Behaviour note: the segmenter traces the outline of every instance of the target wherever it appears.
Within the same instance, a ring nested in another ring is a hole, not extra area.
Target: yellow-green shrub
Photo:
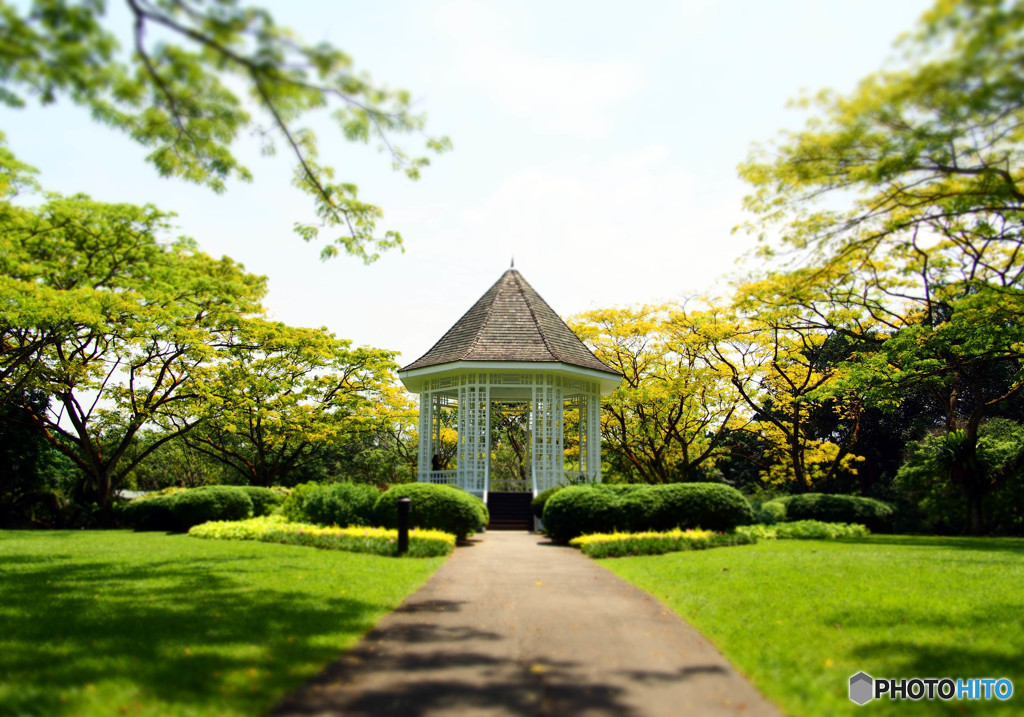
[[[189,530],[190,536],[211,539],[254,540],[391,556],[397,555],[397,530],[381,528],[359,527],[326,527],[300,523],[290,523],[282,516],[267,516],[241,521],[221,521],[204,523]],[[407,555],[411,557],[430,557],[450,554],[455,544],[455,536],[437,530],[411,529],[409,533],[409,550]]]
[[[829,539],[855,537],[863,537],[869,535],[870,531],[866,526],[859,524],[833,523],[811,520],[787,522],[769,526],[764,525],[741,526],[736,529],[736,533],[750,536],[756,539]]]
[[[675,529],[663,532],[609,533],[583,535],[572,539],[569,544],[580,548],[583,553],[593,558],[620,557],[642,555],[656,555],[672,552],[705,549],[715,547],[756,543],[756,538],[738,532],[730,533],[718,533],[709,530],[693,529],[686,530]]]

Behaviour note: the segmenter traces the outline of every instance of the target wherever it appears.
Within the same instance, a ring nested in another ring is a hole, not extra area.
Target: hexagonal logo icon
[[[863,672],[859,672],[850,678],[849,683],[849,699],[859,705],[863,705],[873,699],[873,678],[869,675]]]

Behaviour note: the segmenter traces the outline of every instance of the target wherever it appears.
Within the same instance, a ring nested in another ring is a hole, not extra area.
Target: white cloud
[[[713,289],[716,282],[733,269],[735,258],[752,244],[747,238],[731,235],[731,228],[738,223],[742,188],[737,181],[713,188],[702,186],[691,173],[670,163],[665,147],[651,146],[601,162],[586,160],[558,163],[522,171],[508,178],[481,206],[466,210],[461,214],[462,252],[473,252],[478,256],[491,254],[498,267],[503,258],[514,254],[524,274],[560,312],[574,312],[596,306],[671,299]]]
[[[451,63],[444,77],[448,83],[473,87],[481,91],[504,113],[525,121],[534,132],[544,134],[566,134],[586,138],[604,137],[612,132],[612,109],[639,91],[644,81],[644,72],[638,63],[621,61],[585,61],[535,55],[516,48],[520,24],[514,16],[500,14],[480,4],[460,1],[444,5],[435,16],[435,23],[451,40]]]

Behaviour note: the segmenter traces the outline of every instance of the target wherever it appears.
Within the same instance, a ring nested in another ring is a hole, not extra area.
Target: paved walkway
[[[598,566],[575,549],[553,546],[542,536],[521,532],[490,532],[459,548],[422,588],[386,618],[353,649],[303,688],[286,698],[270,713],[276,717],[325,716],[423,717],[441,715],[507,716],[546,715],[579,716],[779,715],[779,711],[764,698],[708,642],[661,603]]]

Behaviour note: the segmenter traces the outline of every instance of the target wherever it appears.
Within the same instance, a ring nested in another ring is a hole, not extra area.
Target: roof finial
[[[514,256],[512,256],[511,261],[510,268],[513,268],[514,270]]]

